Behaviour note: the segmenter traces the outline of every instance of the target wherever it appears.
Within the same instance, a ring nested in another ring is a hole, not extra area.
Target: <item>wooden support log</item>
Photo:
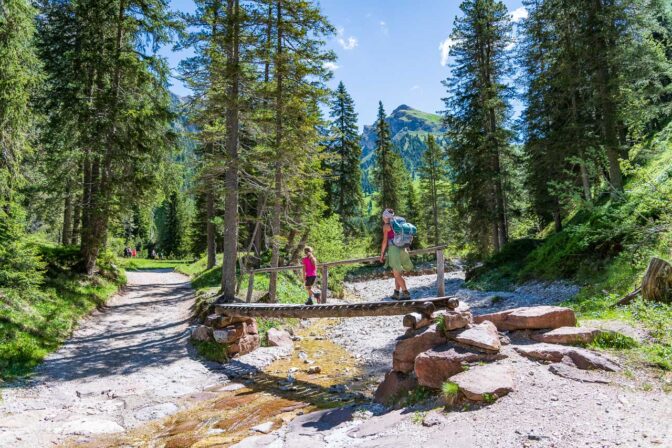
[[[255,275],[254,271],[250,272],[249,273],[248,288],[247,292],[246,303],[250,303],[252,298],[254,287],[254,275]]]
[[[404,315],[414,311],[426,316],[430,316],[434,310],[443,308],[454,309],[460,304],[455,297],[442,297],[434,299],[415,300],[392,302],[368,302],[349,304],[292,305],[288,304],[221,304],[215,305],[215,313],[225,316],[234,317],[266,317],[291,318],[355,317]]]
[[[443,248],[436,251],[437,276],[437,296],[445,296],[445,283],[444,279],[445,273],[445,264]]]
[[[328,267],[327,265],[323,265],[321,269],[321,292],[320,303],[324,304],[327,302],[328,286]]]
[[[416,312],[408,314],[403,317],[403,326],[410,329],[414,330],[428,326],[432,324],[434,320],[431,316],[427,316]]]
[[[672,302],[672,265],[666,261],[655,257],[651,259],[646,271],[642,280],[641,292],[644,300],[668,303]]]

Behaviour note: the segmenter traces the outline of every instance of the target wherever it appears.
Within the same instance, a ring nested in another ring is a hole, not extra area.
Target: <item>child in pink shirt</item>
[[[313,295],[312,286],[314,285],[316,278],[317,264],[317,260],[313,253],[313,249],[309,246],[305,246],[304,251],[305,256],[302,260],[303,268],[302,267],[305,282],[305,286],[308,293],[308,300],[304,303],[307,305],[313,305]]]

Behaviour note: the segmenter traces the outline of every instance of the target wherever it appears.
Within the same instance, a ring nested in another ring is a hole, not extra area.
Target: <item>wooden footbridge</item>
[[[276,272],[301,270],[301,266],[286,266],[271,268],[263,268],[249,271],[249,281],[247,295],[247,303],[222,303],[215,305],[215,313],[226,317],[241,317],[310,318],[406,315],[416,313],[421,316],[430,316],[436,309],[448,309],[452,310],[458,307],[458,300],[454,297],[445,297],[444,278],[445,265],[443,249],[447,246],[436,246],[412,251],[411,256],[430,253],[436,253],[437,277],[437,297],[429,299],[367,302],[338,304],[326,304],[328,291],[327,286],[329,267],[352,264],[362,264],[379,262],[379,257],[372,257],[323,263],[318,265],[321,275],[321,303],[313,305],[251,303],[255,274]]]

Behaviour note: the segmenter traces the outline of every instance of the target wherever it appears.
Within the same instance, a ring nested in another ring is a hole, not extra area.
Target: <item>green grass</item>
[[[132,271],[150,269],[176,269],[179,267],[188,266],[192,264],[194,260],[160,260],[140,258],[119,258],[119,265],[128,271]]]
[[[209,360],[222,363],[227,362],[229,358],[227,353],[228,349],[228,345],[209,341],[191,341],[192,344],[196,349],[199,355]]]
[[[27,375],[40,363],[47,354],[57,349],[71,333],[80,319],[105,302],[125,281],[124,275],[114,265],[112,257],[100,259],[101,274],[91,278],[71,272],[78,259],[78,249],[44,245],[39,248],[42,257],[46,263],[45,281],[41,287],[27,296],[14,291],[6,291],[0,295],[0,377],[5,380]]]

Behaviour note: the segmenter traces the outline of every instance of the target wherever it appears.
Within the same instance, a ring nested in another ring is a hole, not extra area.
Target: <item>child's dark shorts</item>
[[[307,276],[305,279],[305,286],[310,287],[312,287],[314,284],[316,280],[316,276]]]

